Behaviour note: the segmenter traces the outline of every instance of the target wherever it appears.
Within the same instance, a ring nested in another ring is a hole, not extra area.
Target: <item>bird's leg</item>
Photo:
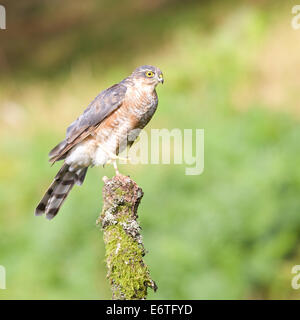
[[[108,154],[112,161],[113,159],[114,161],[118,159],[118,160],[125,161],[130,161],[130,158],[128,158],[120,157],[106,149],[105,147],[101,145],[102,146],[98,146],[107,154]]]
[[[123,161],[127,161],[125,162],[130,161],[130,158],[128,157],[122,157],[115,155],[114,154],[113,160],[118,160],[116,159]]]
[[[116,175],[120,175],[120,173],[118,169],[116,160],[113,160],[113,164],[115,171]]]
[[[125,161],[127,161],[130,159],[126,158],[120,157],[106,149],[103,145],[97,145],[111,158],[105,163],[109,164],[112,163],[114,167],[116,175],[120,175],[120,173],[117,166],[117,159]]]

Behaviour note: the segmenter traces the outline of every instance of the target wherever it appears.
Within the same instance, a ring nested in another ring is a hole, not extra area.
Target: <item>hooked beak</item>
[[[158,81],[163,84],[164,83],[164,79],[162,74],[161,73],[158,77]]]

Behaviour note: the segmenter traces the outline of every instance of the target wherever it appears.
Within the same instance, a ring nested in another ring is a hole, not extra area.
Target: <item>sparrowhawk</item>
[[[128,134],[135,129],[142,129],[149,122],[157,108],[158,100],[156,90],[156,86],[164,81],[162,73],[160,69],[156,67],[148,65],[144,65],[134,70],[132,74],[117,84],[101,92],[89,105],[80,117],[71,124],[67,129],[66,135],[65,139],[49,152],[49,160],[52,164],[62,159],[64,163],[59,171],[42,199],[35,210],[35,215],[40,215],[45,214],[48,219],[55,217],[74,184],[81,185],[85,178],[87,170],[89,166],[99,166],[112,162],[117,174],[119,174],[116,162],[119,153],[129,144],[133,143],[132,139],[128,144]],[[137,135],[133,138],[137,139]]]

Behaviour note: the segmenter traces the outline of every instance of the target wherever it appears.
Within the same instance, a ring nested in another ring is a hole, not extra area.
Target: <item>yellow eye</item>
[[[150,78],[154,76],[154,72],[150,71],[148,71],[144,74],[146,74],[146,76]]]

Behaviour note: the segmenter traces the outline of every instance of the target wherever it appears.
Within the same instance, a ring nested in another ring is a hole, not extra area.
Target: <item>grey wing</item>
[[[66,136],[65,140],[58,145],[50,151],[49,156],[50,157],[49,161],[53,162],[62,158],[62,156],[76,144],[82,140],[81,137],[85,138],[88,133],[88,129],[95,127],[120,106],[123,102],[125,96],[126,90],[126,86],[121,83],[119,83],[101,92],[89,105],[85,110],[82,115],[75,120],[67,129]]]
[[[81,133],[91,126],[98,124],[121,105],[125,96],[126,88],[123,84],[117,84],[101,92],[89,105],[85,110],[83,114],[77,119],[67,128],[66,139],[69,144],[76,139]]]

